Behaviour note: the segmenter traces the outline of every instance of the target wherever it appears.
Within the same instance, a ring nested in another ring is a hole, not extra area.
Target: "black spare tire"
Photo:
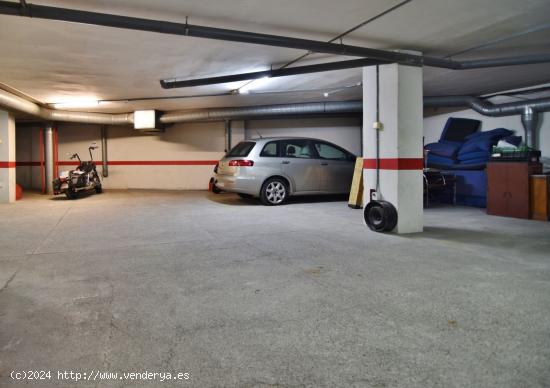
[[[366,206],[364,212],[364,218],[367,225],[371,230],[378,232],[387,232],[391,231],[396,227],[398,216],[395,207],[390,203],[386,201],[371,201]]]

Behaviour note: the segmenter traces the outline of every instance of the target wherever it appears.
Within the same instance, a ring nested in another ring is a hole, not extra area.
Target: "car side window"
[[[315,147],[320,158],[323,159],[336,160],[340,160],[344,161],[349,160],[348,154],[344,151],[336,147],[326,143],[315,142]]]
[[[274,141],[270,141],[270,142],[266,144],[260,153],[260,156],[273,157],[277,157],[279,154],[279,147],[278,142]]]
[[[283,157],[310,159],[314,158],[314,151],[309,140],[303,139],[297,139],[295,140],[285,140],[283,150]]]
[[[274,141],[267,143],[262,150],[260,154],[261,157],[277,157],[278,155],[278,142]]]

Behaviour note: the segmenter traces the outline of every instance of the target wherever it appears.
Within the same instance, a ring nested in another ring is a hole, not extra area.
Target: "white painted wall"
[[[437,115],[424,118],[424,135],[426,144],[438,141],[448,117],[456,117],[476,119],[482,121],[481,131],[485,131],[501,127],[516,131],[516,134],[524,137],[524,130],[522,125],[520,116],[492,117],[484,116],[470,109]],[[538,132],[538,146],[542,153],[542,157],[546,160],[550,159],[550,112],[546,112],[540,115],[540,120]]]
[[[348,118],[339,117],[335,118],[312,118],[290,119],[256,120],[246,121],[245,138],[258,138],[258,131],[263,137],[284,136],[299,136],[316,138],[326,140],[340,146],[356,155],[361,155],[361,122],[359,118],[350,117]]]
[[[108,126],[108,161],[215,161],[223,157],[225,148],[225,127],[223,122],[206,122],[204,123],[183,123],[168,127],[164,133],[155,136],[141,135],[130,127],[116,126]],[[171,165],[109,165],[109,177],[102,179],[105,189],[128,189],[206,190],[215,166],[209,165],[175,166]],[[361,154],[359,119],[337,118],[321,119],[271,120],[250,122],[246,131],[244,121],[232,121],[232,145],[244,139],[246,134],[258,135],[250,128],[258,128],[264,136],[302,136],[315,137],[331,141],[355,153]],[[68,161],[71,154],[78,153],[83,160],[88,160],[88,146],[95,141],[100,148],[94,151],[94,159],[101,161],[101,127],[97,125],[87,125],[65,123],[59,125],[59,161]],[[21,126],[17,131],[17,162],[40,162],[39,139],[40,128]],[[24,188],[41,189],[40,166],[17,166],[17,180]],[[59,166],[60,171],[73,168],[69,166]],[[98,162],[98,172],[103,170]]]
[[[156,136],[141,135],[129,127],[112,126],[108,128],[108,151],[109,161],[194,161],[217,160],[224,156],[225,132],[223,123],[194,123],[180,124],[167,128],[166,132]],[[122,165],[109,165],[109,177],[103,179],[104,188],[121,189],[129,188],[144,189],[178,189],[201,190],[207,189],[209,180],[213,171],[213,166],[209,165],[175,166],[171,165],[153,166],[138,165],[134,166]],[[60,124],[58,128],[59,134],[59,161],[68,161],[71,154],[78,153],[84,161],[89,159],[88,146],[94,141],[100,147],[93,152],[95,160],[101,161],[101,144],[100,125]],[[16,155],[18,162],[40,162],[39,139],[39,128],[22,127],[17,129],[18,146]],[[17,180],[24,188],[40,189],[41,185],[40,167],[17,166]],[[59,166],[60,171],[73,168],[69,166]],[[98,172],[103,170],[98,162]]]

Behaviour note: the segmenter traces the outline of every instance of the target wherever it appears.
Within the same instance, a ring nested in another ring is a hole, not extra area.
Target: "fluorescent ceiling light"
[[[261,87],[266,85],[270,81],[270,77],[266,76],[252,81],[246,84],[240,88],[238,89],[240,94],[244,94],[248,93],[252,90],[257,89]]]
[[[96,107],[100,104],[98,100],[92,100],[86,99],[88,100],[75,100],[56,103],[50,104],[56,109],[78,108],[89,108]]]

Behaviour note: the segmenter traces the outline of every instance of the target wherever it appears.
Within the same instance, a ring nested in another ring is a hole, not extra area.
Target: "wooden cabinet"
[[[548,221],[550,218],[550,175],[532,175],[530,178],[530,199],[531,217],[534,219]]]
[[[487,167],[488,186],[487,201],[487,214],[494,215],[521,218],[530,218],[530,203],[529,176],[536,173],[540,173],[542,167],[539,163],[517,162],[490,162]]]

